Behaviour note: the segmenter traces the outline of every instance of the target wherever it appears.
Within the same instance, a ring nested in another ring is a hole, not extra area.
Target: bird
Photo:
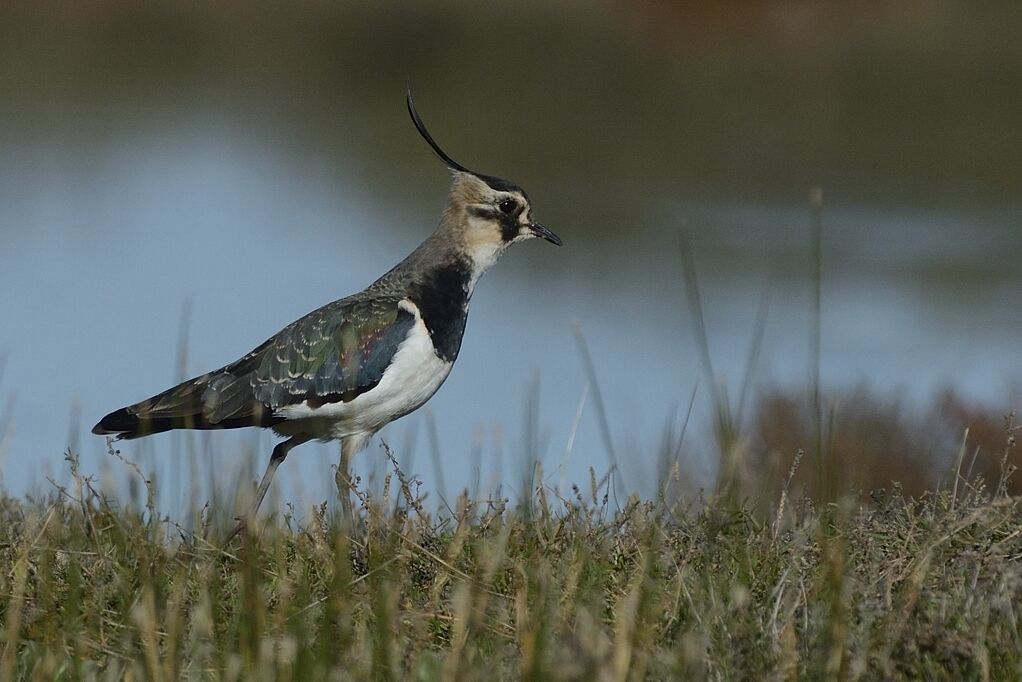
[[[561,246],[563,240],[533,217],[529,196],[517,183],[467,169],[446,153],[428,131],[415,106],[410,88],[405,103],[415,129],[449,170],[452,177],[447,201],[434,232],[405,258],[362,291],[326,304],[293,322],[235,362],[193,378],[149,398],[106,414],[92,430],[115,440],[139,438],[175,429],[230,429],[246,427],[269,428],[283,440],[275,444],[255,495],[249,517],[254,519],[277,469],[293,448],[309,441],[340,441],[342,468],[387,424],[419,408],[436,393],[450,373],[461,348],[470,302],[479,278],[513,244],[536,238]],[[228,539],[243,529],[243,517]]]

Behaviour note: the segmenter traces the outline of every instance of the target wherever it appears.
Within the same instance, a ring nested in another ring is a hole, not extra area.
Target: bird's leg
[[[227,542],[234,538],[245,526],[248,521],[255,519],[259,507],[266,494],[276,470],[284,460],[291,449],[307,441],[306,437],[294,436],[277,444],[272,451],[270,459],[257,490],[253,506],[249,515],[240,519],[238,523],[227,538]]]
[[[350,475],[351,460],[357,447],[355,438],[349,436],[343,439],[341,445],[341,453],[336,478],[342,513],[343,523],[353,528],[354,520],[354,511],[351,498],[352,486]]]

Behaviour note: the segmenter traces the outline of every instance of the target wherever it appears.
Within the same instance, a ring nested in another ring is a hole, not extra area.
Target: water
[[[14,149],[2,161],[1,221],[9,227],[0,260],[0,319],[7,320],[0,341],[9,358],[0,391],[16,400],[3,454],[3,483],[15,493],[46,491],[45,476],[66,480],[61,454],[71,444],[84,453],[87,471],[111,467],[102,439],[86,432],[105,412],[163,389],[178,380],[183,309],[188,308],[186,372],[190,375],[230,362],[291,320],[328,301],[360,289],[410,251],[435,225],[444,170],[436,165],[424,183],[438,189],[429,206],[414,200],[383,208],[355,182],[337,184],[320,168],[277,147],[225,129],[216,122],[193,121],[159,137],[126,138],[100,157],[67,158],[64,148],[34,141],[32,148]],[[769,309],[756,385],[805,386],[808,362],[808,214],[801,204],[728,205],[666,197],[637,218],[635,234],[610,248],[578,224],[554,224],[566,246],[529,243],[510,251],[478,287],[461,356],[450,379],[425,409],[392,425],[381,433],[435,492],[438,485],[429,454],[429,419],[436,425],[448,495],[478,480],[484,490],[499,480],[512,495],[535,437],[550,482],[588,480],[587,467],[608,467],[590,393],[570,455],[565,455],[576,411],[589,381],[577,350],[571,324],[577,323],[591,347],[627,484],[647,491],[656,470],[655,453],[663,433],[702,377],[680,276],[679,233],[686,232],[695,247],[713,356],[721,381],[738,390],[758,308],[766,293]],[[924,402],[942,386],[953,386],[967,396],[997,404],[1019,383],[1017,298],[1022,270],[998,256],[1019,246],[1012,214],[890,210],[826,206],[823,353],[824,381],[835,387],[862,383]],[[192,457],[180,435],[164,434],[121,448],[162,480],[161,504],[174,511],[189,502],[191,480],[231,482],[239,464],[261,469],[272,445],[269,434],[213,433],[194,438]],[[309,445],[297,450],[278,475],[277,493],[302,505],[331,497],[329,466],[337,458],[334,445]],[[383,459],[375,442],[359,461],[364,477]],[[695,460],[689,473],[706,481],[714,471],[711,462]],[[537,211],[558,200],[536,187]],[[526,428],[531,408],[540,416],[534,437]]]
[[[67,480],[61,454],[69,445],[83,453],[85,470],[127,473],[87,431],[104,413],[240,356],[297,316],[361,288],[408,253],[436,225],[446,189],[446,176],[404,117],[405,84],[414,83],[420,109],[437,138],[464,164],[519,181],[529,190],[538,217],[566,240],[563,249],[532,242],[514,249],[479,283],[460,361],[430,405],[381,433],[437,496],[429,425],[434,424],[449,496],[466,484],[520,486],[529,451],[538,451],[551,482],[587,481],[589,465],[603,472],[609,464],[573,331],[576,323],[591,349],[626,483],[649,492],[660,440],[699,386],[685,474],[698,483],[711,482],[715,465],[704,453],[708,392],[682,288],[679,246],[685,234],[695,250],[716,379],[739,390],[757,314],[766,300],[767,320],[754,386],[805,391],[809,366],[808,191],[819,183],[825,191],[822,359],[824,384],[838,389],[863,384],[923,406],[945,385],[999,410],[1018,405],[1022,283],[1020,214],[1022,89],[1016,9],[953,4],[872,9],[796,6],[680,10],[666,5],[538,3],[513,16],[497,6],[452,2],[404,13],[385,6],[265,4],[251,8],[154,2],[136,9],[0,7],[0,321],[0,355],[8,358],[0,383],[0,468],[5,486],[16,493],[51,490],[45,476]],[[262,469],[274,439],[256,432],[165,435],[122,446],[127,457],[158,473],[161,503],[169,512],[206,497],[211,482],[232,485],[238,465]],[[310,444],[297,449],[279,473],[274,492],[303,504],[330,497],[335,446]],[[357,464],[365,477],[382,458],[375,442]],[[574,440],[575,413],[588,395]]]

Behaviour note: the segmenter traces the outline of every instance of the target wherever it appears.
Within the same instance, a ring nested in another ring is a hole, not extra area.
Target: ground
[[[791,475],[770,495],[741,499],[729,494],[661,495],[656,500],[615,500],[608,476],[559,499],[541,485],[526,504],[462,498],[450,510],[428,514],[415,487],[395,466],[382,494],[352,493],[362,505],[357,523],[340,518],[326,504],[302,525],[289,515],[267,521],[224,546],[229,515],[203,508],[185,523],[159,517],[144,500],[122,504],[99,491],[69,454],[76,484],[38,501],[5,497],[0,508],[0,620],[5,643],[0,663],[1,679],[566,679],[1016,679],[1022,664],[1022,645],[1017,618],[1022,600],[1022,506],[1003,482],[953,476],[941,489],[910,498],[898,487],[821,503],[793,492]]]

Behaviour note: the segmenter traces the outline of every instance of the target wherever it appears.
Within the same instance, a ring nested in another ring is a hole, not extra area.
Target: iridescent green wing
[[[398,306],[398,300],[377,300],[368,301],[342,300],[319,309],[290,325],[233,366],[224,369],[222,384],[214,378],[204,396],[206,416],[214,422],[238,417],[251,410],[254,402],[272,410],[305,402],[313,406],[351,400],[376,386],[414,324],[414,315]]]

